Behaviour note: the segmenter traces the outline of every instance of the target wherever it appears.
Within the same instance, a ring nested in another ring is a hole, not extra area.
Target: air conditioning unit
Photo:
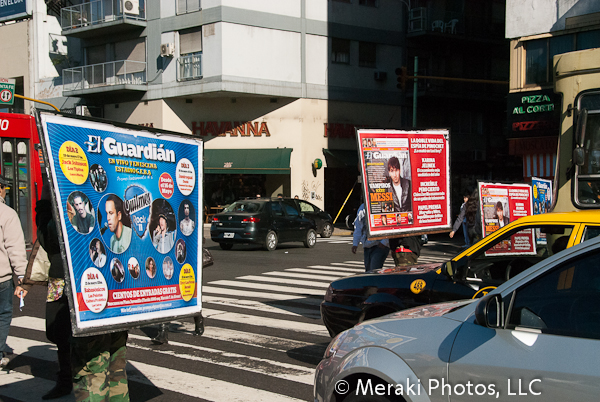
[[[175,54],[174,53],[175,48],[174,43],[164,43],[166,44],[161,44],[161,46],[160,55],[163,57],[171,57]]]
[[[135,15],[139,15],[140,11],[139,0],[123,0],[123,13],[128,14]]]
[[[374,74],[374,79],[377,81],[382,81],[386,80],[387,76],[387,73],[384,71],[375,71]]]

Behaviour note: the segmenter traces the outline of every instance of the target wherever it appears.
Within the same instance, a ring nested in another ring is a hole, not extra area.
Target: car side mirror
[[[500,294],[496,293],[497,294],[490,294],[483,297],[478,303],[475,310],[475,321],[478,325],[489,328],[503,328],[505,323],[504,320],[504,307],[502,298]]]
[[[573,150],[573,164],[579,166],[583,166],[585,161],[585,152],[584,148],[578,147]]]
[[[442,265],[441,269],[443,274],[447,276],[453,280],[456,272],[456,263],[452,260],[450,260],[443,264]]]

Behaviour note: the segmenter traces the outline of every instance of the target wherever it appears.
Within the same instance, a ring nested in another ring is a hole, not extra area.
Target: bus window
[[[28,151],[29,145],[27,140],[12,138],[2,138],[2,154],[1,158],[2,174],[10,183],[6,193],[5,203],[16,211],[20,219],[24,234],[25,239],[32,239],[31,226],[31,211],[32,207],[29,175],[31,163]]]
[[[600,94],[596,93],[582,95],[579,104],[580,110],[587,110],[587,116],[585,122],[583,132],[576,134],[582,137],[577,139],[583,149],[584,155],[583,164],[579,165],[576,171],[576,182],[577,188],[575,200],[577,205],[581,207],[598,207],[600,204]]]

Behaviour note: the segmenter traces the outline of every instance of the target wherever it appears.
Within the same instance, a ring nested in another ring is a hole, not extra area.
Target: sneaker
[[[0,359],[0,367],[5,367],[9,364],[10,360],[8,357],[4,356]]]

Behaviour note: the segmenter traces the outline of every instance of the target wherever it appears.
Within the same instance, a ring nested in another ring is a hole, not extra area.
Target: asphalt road
[[[362,253],[352,254],[350,233],[337,231],[330,239],[319,239],[314,249],[307,249],[300,243],[282,244],[274,252],[268,252],[257,246],[248,245],[236,246],[231,250],[223,251],[207,236],[206,246],[213,254],[216,264],[203,270],[203,310],[207,329],[202,337],[193,336],[193,321],[189,318],[170,323],[169,345],[151,345],[150,338],[158,332],[155,325],[130,330],[128,345],[128,373],[131,401],[312,401],[313,373],[330,339],[320,319],[319,306],[328,283],[338,277],[362,272]],[[44,336],[44,308],[45,288],[35,287],[27,298],[23,311],[19,311],[17,302],[8,344],[16,351],[8,369],[0,373],[0,401],[36,401],[52,386],[57,367],[55,350]],[[420,262],[444,261],[460,251],[458,238],[450,242],[446,234],[433,236],[423,250]],[[56,401],[74,401],[73,395]]]

